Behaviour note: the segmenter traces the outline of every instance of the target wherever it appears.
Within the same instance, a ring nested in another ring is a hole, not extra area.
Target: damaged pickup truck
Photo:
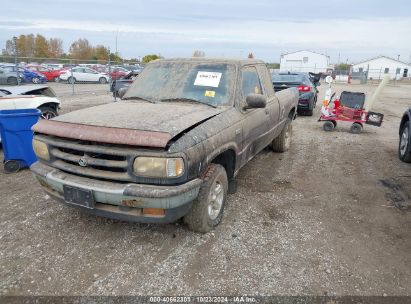
[[[234,178],[242,167],[264,148],[268,146],[276,152],[284,152],[289,148],[298,99],[298,90],[293,88],[274,93],[270,75],[264,63],[255,59],[239,60],[193,58],[160,60],[151,62],[129,88],[120,102],[85,109],[69,113],[50,120],[41,120],[33,128],[34,133],[33,148],[39,160],[30,168],[45,191],[58,200],[98,215],[127,221],[155,223],[170,223],[184,217],[184,221],[192,230],[206,233],[221,222],[227,194],[235,191]]]

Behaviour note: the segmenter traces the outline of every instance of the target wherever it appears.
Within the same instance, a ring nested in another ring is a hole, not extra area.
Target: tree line
[[[102,45],[93,46],[87,39],[81,38],[71,43],[68,54],[63,51],[63,41],[59,38],[50,38],[48,39],[38,33],[37,35],[31,34],[25,35],[23,34],[18,36],[16,42],[18,57],[37,58],[75,59],[82,60],[102,60],[106,61],[110,58],[113,61],[123,61],[119,54],[110,53],[108,48]],[[13,38],[6,41],[5,47],[2,51],[2,56],[13,56],[15,55]]]

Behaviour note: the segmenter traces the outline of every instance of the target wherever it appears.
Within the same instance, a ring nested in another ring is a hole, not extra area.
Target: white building
[[[330,63],[330,57],[326,55],[314,52],[304,50],[290,53],[282,54],[280,60],[280,72],[294,71],[297,72],[312,72],[317,73],[321,72],[326,73],[333,69],[333,67]]]
[[[357,63],[352,66],[352,72],[368,72],[368,79],[382,79],[384,76],[384,74],[389,74],[391,79],[396,79],[407,78],[411,77],[411,65],[401,61],[393,59],[389,57],[385,56],[381,56]]]

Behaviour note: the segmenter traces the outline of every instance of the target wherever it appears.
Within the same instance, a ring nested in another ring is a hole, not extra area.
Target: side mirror
[[[246,98],[247,107],[246,105],[243,110],[258,108],[265,108],[266,106],[267,101],[265,96],[260,94],[249,94]]]
[[[122,99],[127,91],[128,88],[124,87],[122,88],[120,88],[118,92],[118,95],[120,99]]]

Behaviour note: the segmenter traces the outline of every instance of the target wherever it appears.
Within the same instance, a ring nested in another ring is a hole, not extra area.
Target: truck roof
[[[240,66],[248,65],[253,64],[265,64],[264,61],[256,59],[251,59],[245,58],[247,59],[225,58],[211,58],[197,57],[194,57],[190,58],[176,58],[164,59],[160,59],[157,61],[166,62],[183,62],[204,63],[219,63],[232,64]]]

